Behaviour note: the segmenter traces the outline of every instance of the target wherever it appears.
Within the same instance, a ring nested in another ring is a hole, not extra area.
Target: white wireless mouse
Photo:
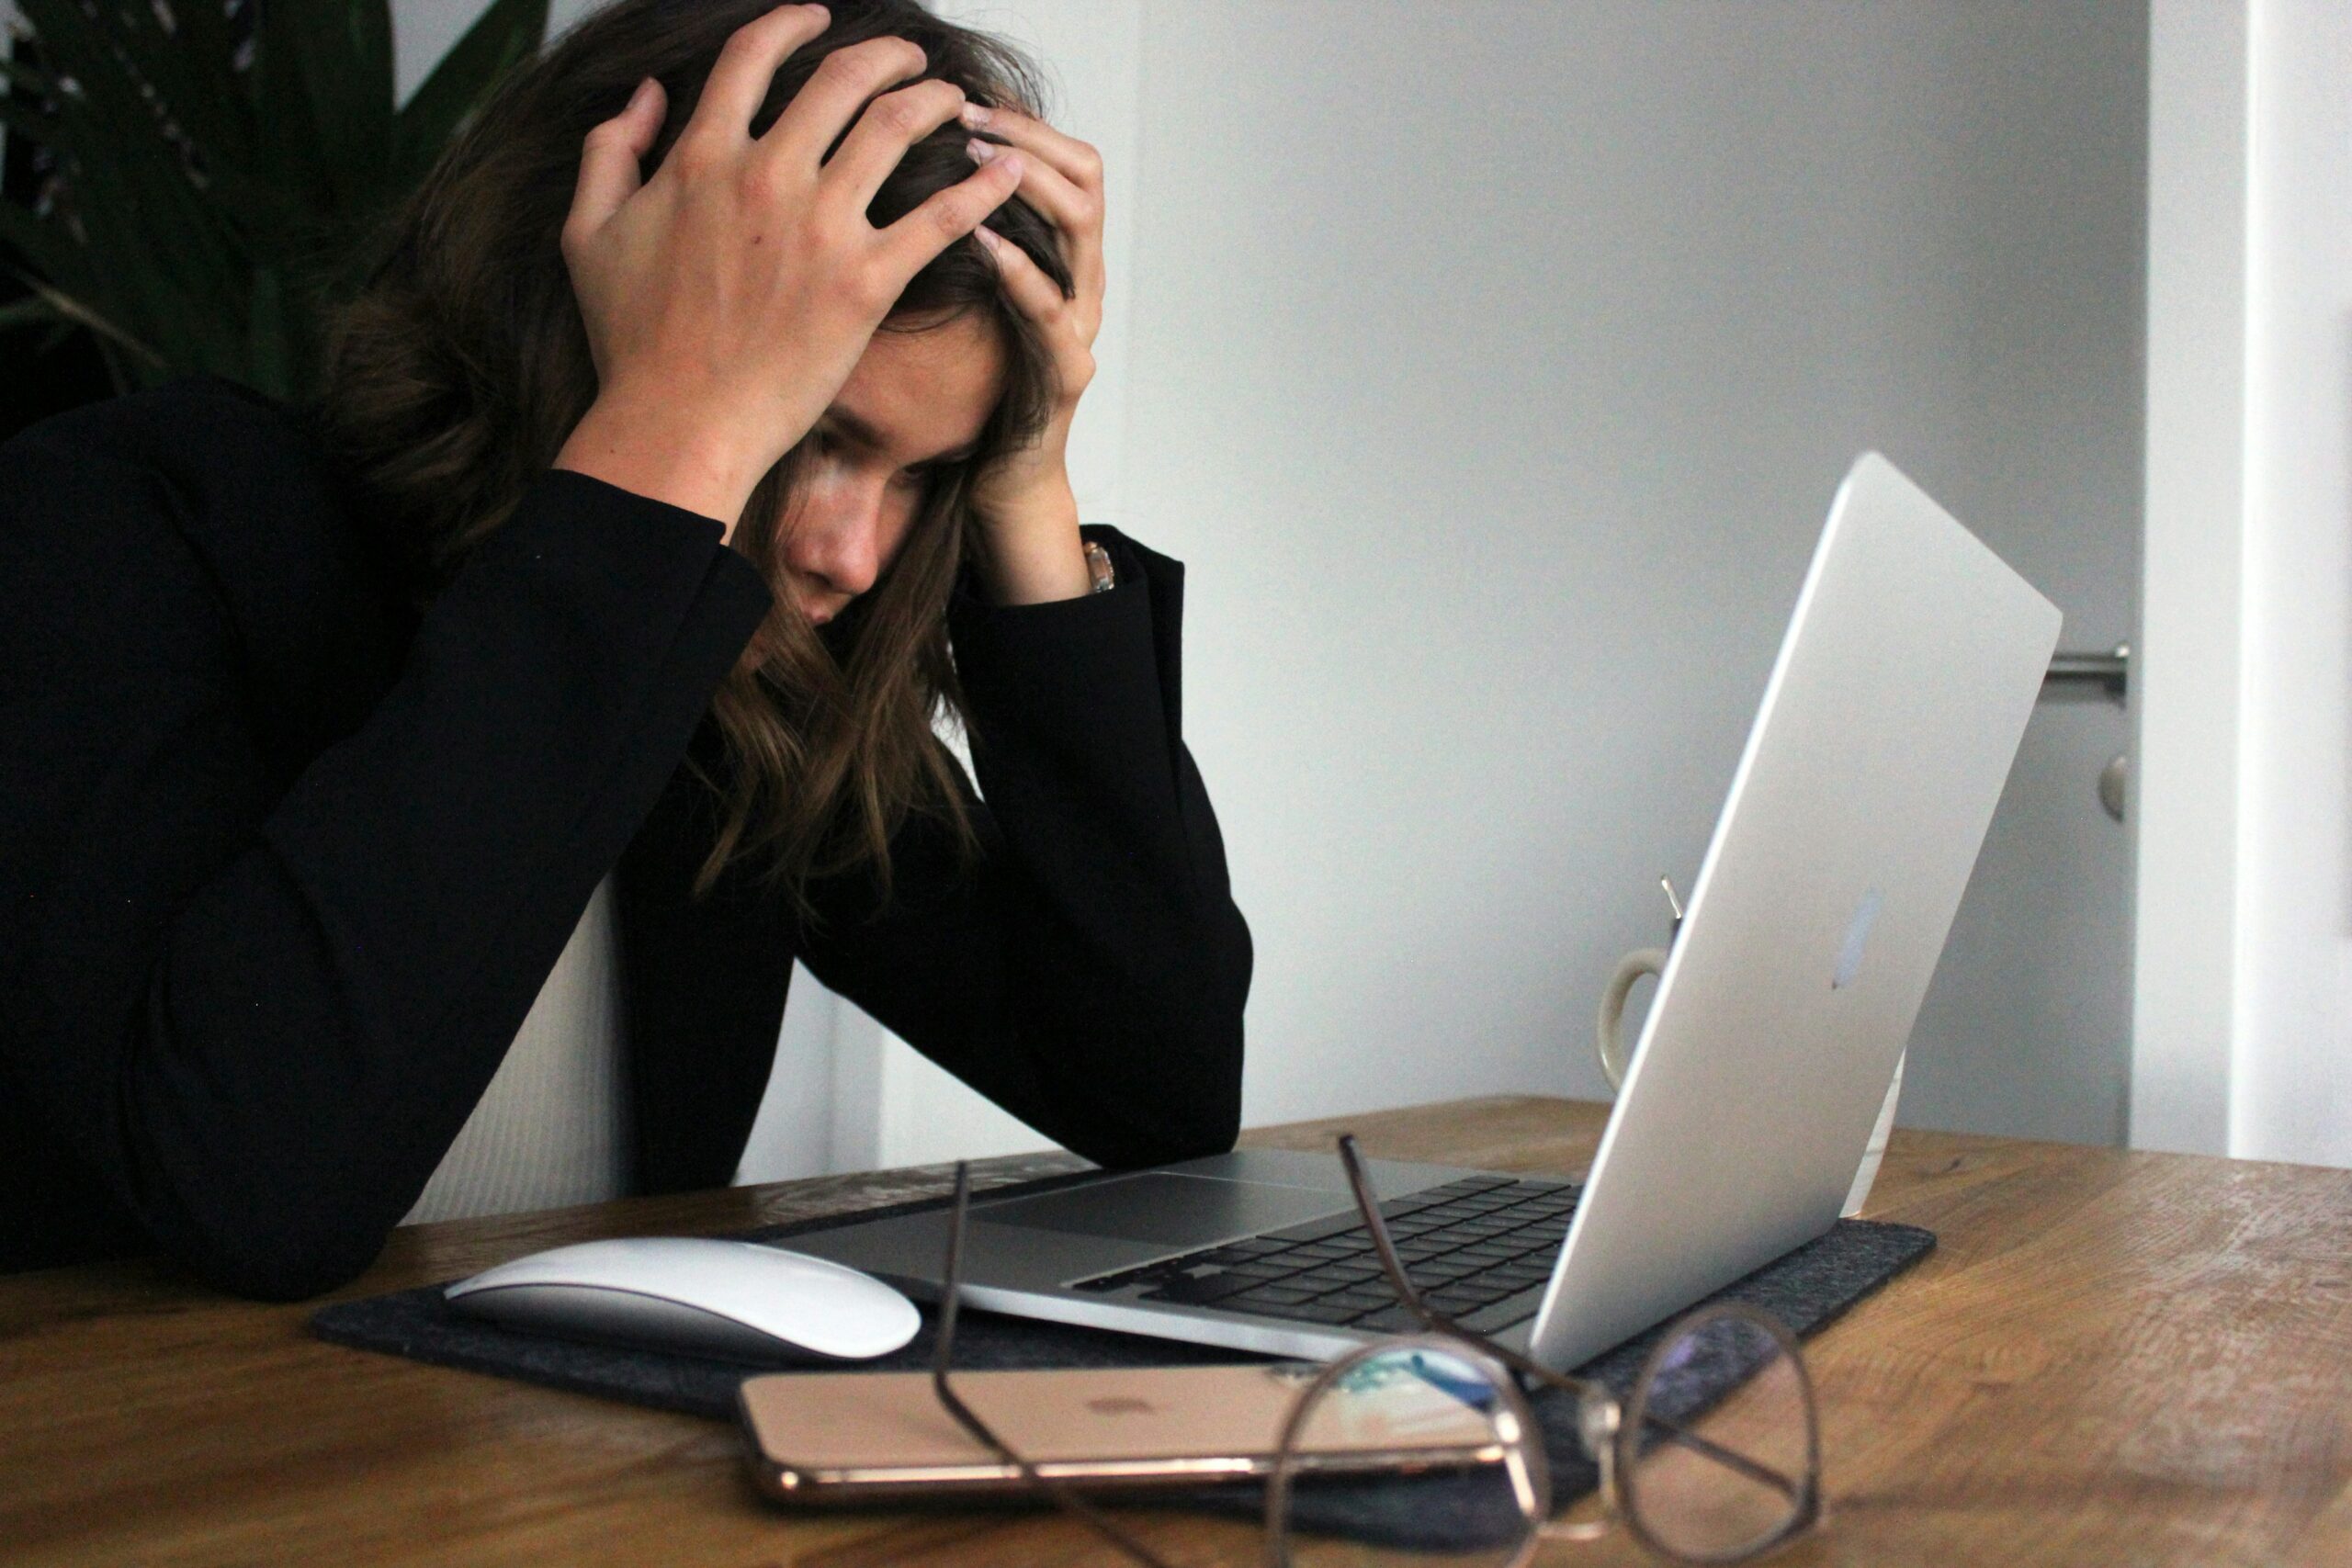
[[[563,1247],[507,1262],[447,1287],[444,1297],[459,1311],[529,1331],[738,1359],[853,1360],[881,1356],[907,1345],[920,1327],[920,1313],[905,1296],[888,1284],[841,1264],[753,1243],[717,1238],[620,1238]]]

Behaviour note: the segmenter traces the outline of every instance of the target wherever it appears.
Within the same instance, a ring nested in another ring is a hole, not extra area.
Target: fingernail
[[[997,252],[1003,242],[997,234],[983,225],[974,231],[977,238],[991,253]]]
[[[650,76],[640,81],[628,103],[625,113],[634,112],[645,105],[655,86],[655,80]]]
[[[967,149],[968,156],[977,164],[984,165],[993,160],[998,154],[999,149],[993,144],[976,138],[967,141]]]
[[[1018,183],[1023,172],[1023,164],[1020,153],[1009,152],[1002,152],[993,162],[1001,165],[1013,182]]]
[[[966,126],[975,129],[985,129],[989,123],[989,112],[986,106],[974,102],[967,102],[961,110],[961,119]]]

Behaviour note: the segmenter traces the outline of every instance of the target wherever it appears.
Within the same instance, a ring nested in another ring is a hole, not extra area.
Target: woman
[[[1179,567],[1107,530],[1079,531],[1062,455],[1102,308],[1101,182],[1092,152],[1034,118],[1017,60],[899,0],[801,6],[627,0],[592,17],[500,93],[398,221],[377,276],[341,326],[321,407],[300,418],[217,383],[183,384],[50,421],[0,449],[0,1266],[26,1267],[154,1247],[231,1292],[293,1298],[349,1280],[403,1217],[725,1183],[766,1084],[793,956],[967,1082],[1063,1145],[1110,1164],[1222,1150],[1236,1133],[1249,937],[1230,900],[1216,823],[1178,729]],[[962,717],[987,805],[931,730],[939,712]]]

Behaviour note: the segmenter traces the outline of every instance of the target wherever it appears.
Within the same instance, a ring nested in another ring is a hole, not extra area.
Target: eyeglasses
[[[1351,1134],[1338,1144],[1356,1205],[1392,1292],[1424,1332],[1374,1340],[1312,1371],[1290,1408],[1265,1471],[1266,1568],[1298,1568],[1325,1561],[1525,1568],[1547,1541],[1599,1540],[1618,1520],[1652,1552],[1681,1563],[1735,1563],[1764,1556],[1808,1529],[1819,1519],[1819,1427],[1814,1391],[1796,1340],[1775,1318],[1741,1303],[1715,1303],[1679,1319],[1661,1335],[1623,1401],[1601,1383],[1564,1374],[1464,1328],[1429,1306],[1409,1277]],[[968,1169],[958,1164],[932,1378],[939,1402],[964,1429],[1017,1472],[1024,1483],[1146,1568],[1171,1567],[1132,1530],[1061,1478],[1043,1473],[961,1400],[953,1384],[952,1361],[969,1202]],[[1547,1393],[1566,1397],[1582,1454],[1595,1467],[1597,1508],[1567,1521],[1551,1518],[1553,1480],[1535,1401]],[[1325,1541],[1317,1528],[1374,1498],[1385,1547]],[[1373,1474],[1329,1458],[1370,1450],[1420,1454]],[[1444,1444],[1416,1448],[1416,1439],[1443,1427]]]

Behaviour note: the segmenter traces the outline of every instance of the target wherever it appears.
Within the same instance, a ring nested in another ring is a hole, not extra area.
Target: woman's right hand
[[[1011,197],[1021,177],[1018,157],[998,158],[880,231],[865,216],[874,195],[913,143],[959,115],[965,96],[954,84],[933,80],[884,92],[924,69],[923,51],[905,39],[875,39],[831,53],[762,137],[748,130],[780,63],[830,25],[821,6],[784,6],[739,28],[719,54],[691,118],[650,181],[639,172],[665,118],[664,90],[649,78],[620,114],[589,132],[562,245],[599,380],[598,396],[555,463],[715,518],[731,529],[754,485],[812,426],[852,372],[887,312],[917,272]],[[856,120],[830,161],[824,151]]]

